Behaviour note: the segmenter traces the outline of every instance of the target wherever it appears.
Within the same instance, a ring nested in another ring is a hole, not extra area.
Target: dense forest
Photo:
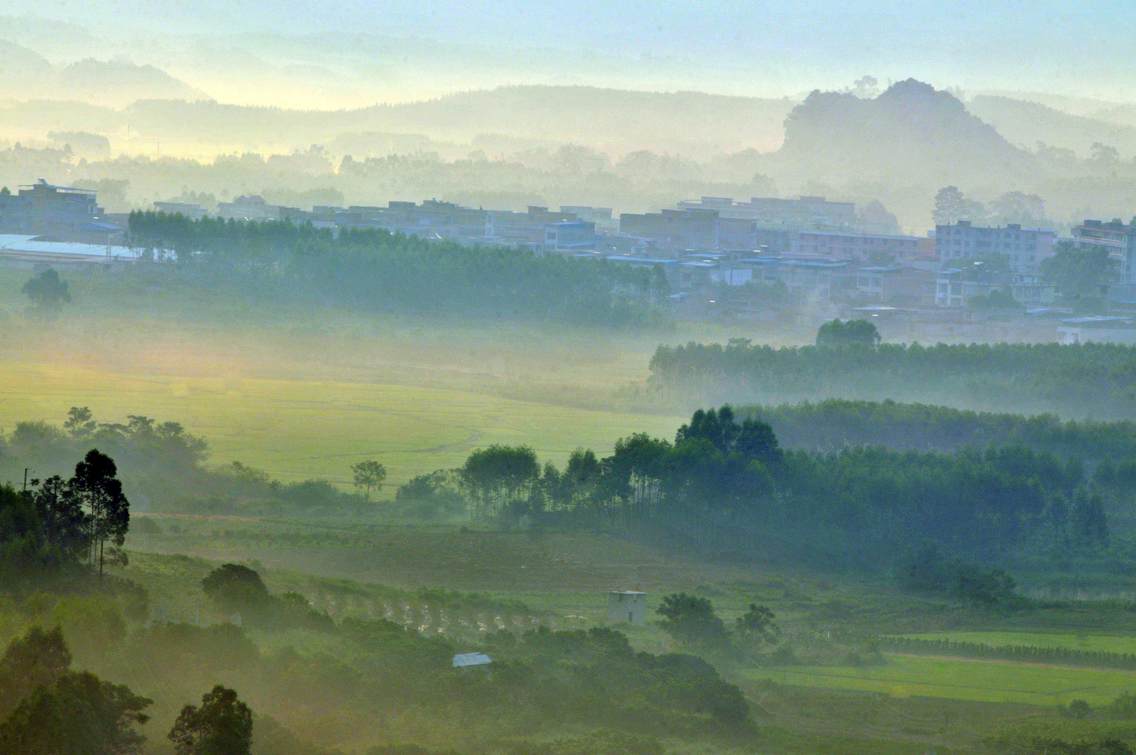
[[[211,219],[191,220],[175,215],[137,211],[130,216],[131,244],[150,250],[151,257],[170,260],[169,274],[189,277],[209,286],[228,286],[245,294],[349,307],[365,311],[582,324],[612,328],[664,323],[669,288],[662,272],[556,256],[544,257],[522,250],[499,247],[471,247],[374,230],[345,230],[338,232],[285,222],[253,222]]]
[[[650,386],[657,399],[684,406],[723,402],[771,404],[833,398],[909,401],[977,409],[1115,419],[1136,419],[1136,348],[1112,344],[984,344],[923,346],[919,344],[777,347],[752,344],[748,339],[733,339],[725,345],[692,343],[659,347],[650,362]]]
[[[592,450],[576,450],[562,471],[549,463],[541,466],[532,449],[495,446],[473,452],[458,473],[421,478],[404,487],[399,497],[417,497],[427,504],[436,497],[463,495],[477,518],[576,527],[611,527],[628,532],[661,537],[719,557],[779,559],[873,570],[892,569],[897,555],[927,540],[953,555],[981,563],[1002,563],[1018,554],[1093,553],[1110,544],[1106,495],[1086,474],[1080,462],[1018,445],[940,452],[897,451],[878,447],[853,447],[827,452],[783,449],[770,426],[753,418],[739,421],[728,405],[717,410],[697,411],[672,441],[640,434],[617,440],[613,455],[600,459]]]

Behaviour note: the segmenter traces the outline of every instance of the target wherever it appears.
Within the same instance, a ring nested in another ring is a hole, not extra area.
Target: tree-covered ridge
[[[1064,420],[1052,414],[1026,416],[1000,412],[983,412],[917,403],[882,402],[840,399],[771,406],[740,406],[735,409],[740,417],[755,419],[770,424],[785,447],[833,452],[846,447],[876,445],[899,450],[928,451],[950,451],[967,447],[984,448],[989,446],[1019,445],[1060,456],[1094,460],[1136,459],[1136,421],[1104,422]]]
[[[176,263],[170,273],[193,276],[212,283],[238,286],[246,293],[286,296],[319,304],[335,304],[364,310],[429,315],[447,315],[617,326],[642,325],[662,321],[669,288],[661,271],[638,269],[599,261],[539,255],[523,250],[489,246],[470,246],[393,234],[383,230],[329,230],[283,222],[250,222],[207,218],[194,221],[182,216],[136,211],[130,215],[130,242],[160,257],[171,250]]]
[[[980,344],[958,345],[883,344],[877,347],[857,346],[830,348],[811,346],[776,348],[735,338],[725,345],[694,343],[659,347],[650,362],[650,387],[663,399],[683,403],[757,402],[765,404],[833,398],[907,401],[1029,413],[1055,412],[1063,416],[1136,419],[1136,347],[1109,344]]]

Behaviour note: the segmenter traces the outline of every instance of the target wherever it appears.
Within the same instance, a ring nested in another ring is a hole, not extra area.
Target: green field
[[[900,635],[907,638],[929,640],[946,640],[950,641],[982,644],[994,647],[1019,646],[1030,646],[1048,648],[1062,648],[1123,654],[1136,654],[1136,635],[1116,635],[1058,632],[1002,631],[946,631]]]
[[[519,400],[460,390],[382,383],[248,377],[215,377],[124,373],[99,368],[5,362],[0,367],[0,427],[10,430],[18,420],[43,420],[60,424],[70,406],[88,405],[99,419],[122,422],[128,414],[144,414],[164,420],[177,420],[209,441],[214,464],[241,461],[285,481],[321,478],[348,485],[350,464],[365,458],[380,459],[390,471],[388,482],[397,485],[421,473],[459,466],[472,449],[494,443],[531,445],[541,458],[563,463],[574,447],[585,446],[607,453],[617,438],[640,431],[670,436],[681,422],[680,418],[589,409]]]
[[[929,697],[988,702],[1019,703],[1045,706],[1065,704],[1074,699],[1084,699],[1094,706],[1110,703],[1123,691],[1136,691],[1136,672],[1115,670],[1063,667],[1050,665],[892,654],[885,654],[887,664],[876,666],[850,667],[786,667],[753,669],[744,673],[749,679],[766,679],[790,685],[876,692],[898,697]]]

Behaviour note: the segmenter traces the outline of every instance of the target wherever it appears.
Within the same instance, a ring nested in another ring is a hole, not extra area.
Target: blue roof
[[[673,265],[677,264],[677,260],[672,259],[654,258],[640,257],[625,255],[611,255],[604,258],[611,262],[632,264],[653,265]]]
[[[491,657],[484,653],[478,652],[455,654],[452,660],[452,668],[458,668],[487,665],[492,663]]]

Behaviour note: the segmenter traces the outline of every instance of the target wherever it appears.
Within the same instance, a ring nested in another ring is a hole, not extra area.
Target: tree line
[[[254,222],[205,218],[198,220],[163,213],[133,212],[129,221],[130,244],[149,250],[151,258],[170,257],[169,273],[248,295],[282,296],[315,304],[335,304],[359,310],[441,316],[479,317],[606,326],[636,326],[664,323],[669,289],[663,272],[556,255],[539,256],[529,251],[495,246],[468,246],[370,229],[345,229],[337,232],[289,222]]]
[[[1131,388],[1136,381],[1136,347],[1113,344],[1000,344],[938,345],[903,344],[779,347],[753,344],[747,339],[733,339],[724,345],[696,343],[658,347],[650,362],[649,387],[655,396],[667,402],[683,404],[724,402],[789,403],[829,397],[864,400],[895,400],[1027,413],[1053,412],[1066,416],[1136,419],[1136,404]]]
[[[898,451],[879,447],[851,447],[833,451],[785,450],[770,425],[753,418],[740,418],[729,406],[696,412],[671,441],[638,434],[617,440],[612,455],[602,458],[586,448],[573,452],[563,470],[550,463],[540,464],[532,448],[493,446],[474,451],[454,476],[423,476],[405,486],[421,497],[461,495],[475,518],[588,527],[600,525],[663,534],[673,540],[721,553],[781,555],[791,558],[876,568],[892,566],[894,555],[926,539],[952,553],[979,561],[1002,560],[1014,552],[1053,548],[1090,552],[1109,545],[1109,529],[1104,504],[1079,462],[1017,445],[945,452]]]

